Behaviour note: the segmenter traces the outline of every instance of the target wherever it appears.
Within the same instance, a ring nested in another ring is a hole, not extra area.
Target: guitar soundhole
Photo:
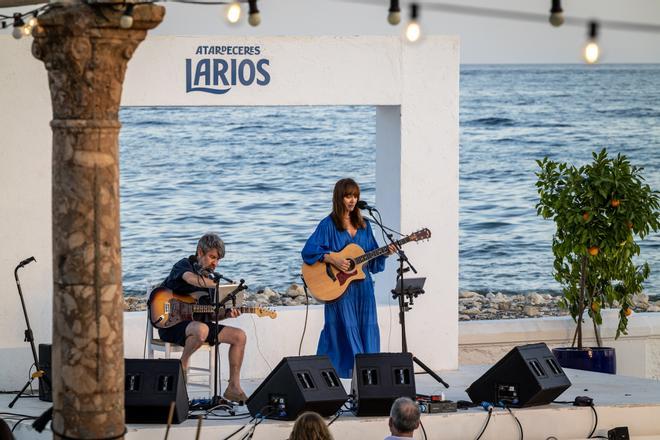
[[[347,272],[351,272],[355,269],[356,265],[355,261],[353,259],[349,259],[349,268]]]

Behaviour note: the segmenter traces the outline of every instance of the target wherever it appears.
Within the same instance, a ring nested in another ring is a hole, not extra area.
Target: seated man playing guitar
[[[191,355],[206,342],[212,345],[219,343],[228,343],[230,346],[228,355],[229,359],[229,383],[222,397],[232,401],[246,401],[247,397],[240,385],[240,370],[243,359],[246,341],[246,335],[243,330],[229,326],[219,325],[216,330],[214,323],[209,319],[208,323],[186,320],[168,328],[159,328],[159,336],[164,341],[177,344],[184,347],[181,361],[183,368],[187,371]],[[177,262],[173,267],[170,274],[161,285],[180,295],[189,295],[197,299],[203,296],[211,294],[216,285],[214,281],[203,274],[213,273],[218,263],[225,256],[225,248],[224,243],[219,236],[213,233],[207,233],[200,238],[196,250],[196,255],[192,255]],[[224,318],[240,316],[240,311],[231,309]]]

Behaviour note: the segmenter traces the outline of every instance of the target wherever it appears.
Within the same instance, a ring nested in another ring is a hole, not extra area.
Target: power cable
[[[506,409],[511,415],[515,420],[518,425],[520,433],[520,440],[523,440],[524,438],[523,432],[523,428],[521,423],[517,417],[512,411],[510,408],[505,406]]]
[[[422,432],[423,434],[424,440],[427,440],[428,438],[428,437],[423,424],[420,417],[420,427],[422,428]]]
[[[487,427],[491,418],[493,410],[493,408],[494,407],[490,406],[488,408],[488,416],[486,421],[481,431],[475,440],[479,440],[481,438]]]

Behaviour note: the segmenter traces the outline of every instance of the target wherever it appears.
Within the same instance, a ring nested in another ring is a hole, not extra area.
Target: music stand
[[[415,298],[419,295],[426,292],[422,289],[425,283],[426,277],[420,277],[418,278],[413,278],[405,279],[397,278],[397,285],[392,292],[394,294],[401,295],[402,293],[405,295],[412,296]],[[410,304],[413,305],[412,298]]]

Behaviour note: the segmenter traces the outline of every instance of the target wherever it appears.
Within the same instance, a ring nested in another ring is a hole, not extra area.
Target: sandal
[[[244,392],[236,393],[226,390],[223,395],[223,399],[224,398],[229,401],[242,403],[247,401],[248,397]]]

